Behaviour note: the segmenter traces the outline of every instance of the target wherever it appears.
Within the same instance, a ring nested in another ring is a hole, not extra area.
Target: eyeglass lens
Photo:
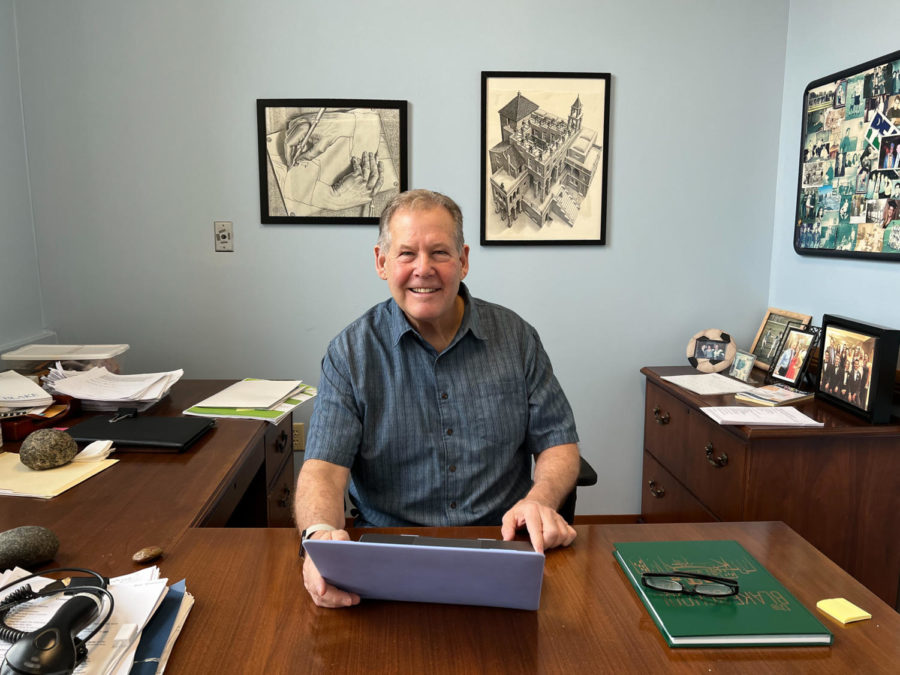
[[[723,584],[706,582],[697,584],[684,584],[673,579],[660,578],[656,577],[650,577],[645,579],[645,584],[655,589],[669,592],[694,593],[699,595],[716,596],[732,595],[734,592],[733,588]]]

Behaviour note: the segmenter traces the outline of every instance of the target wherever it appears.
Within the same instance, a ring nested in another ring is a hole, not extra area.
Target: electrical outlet
[[[305,451],[305,428],[304,423],[293,423],[293,451],[300,452]]]
[[[230,221],[214,221],[214,247],[216,252],[234,252],[233,223]]]

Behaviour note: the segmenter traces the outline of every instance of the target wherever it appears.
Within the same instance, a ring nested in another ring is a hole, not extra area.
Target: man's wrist
[[[338,528],[326,523],[318,523],[309,526],[302,531],[301,536],[301,543],[304,542],[317,532],[335,531]]]
[[[310,525],[301,532],[301,541],[298,554],[301,559],[305,557],[304,543],[313,536],[316,532],[328,532],[337,530],[338,528],[326,523],[316,523],[318,524]]]

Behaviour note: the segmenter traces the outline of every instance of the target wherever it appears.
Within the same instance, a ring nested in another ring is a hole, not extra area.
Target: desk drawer
[[[282,470],[270,487],[267,496],[267,527],[293,527],[293,512],[294,465],[292,460],[283,466]]]
[[[717,519],[651,455],[645,450],[643,464],[642,499],[641,514],[644,522],[709,522]]]
[[[692,414],[689,407],[657,386],[647,382],[644,434],[644,448],[678,476],[683,466],[685,460],[684,451],[687,440],[687,433]]]
[[[720,519],[728,521],[743,520],[747,454],[746,444],[701,413],[695,414],[688,433],[683,476],[679,476],[686,487]]]
[[[279,475],[286,460],[293,457],[292,428],[292,415],[287,415],[277,426],[269,424],[265,436],[265,451],[266,485],[270,487]]]

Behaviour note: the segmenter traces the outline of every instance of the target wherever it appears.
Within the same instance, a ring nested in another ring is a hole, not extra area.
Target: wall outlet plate
[[[230,221],[214,221],[214,250],[217,252],[234,252],[234,246],[233,223]]]

